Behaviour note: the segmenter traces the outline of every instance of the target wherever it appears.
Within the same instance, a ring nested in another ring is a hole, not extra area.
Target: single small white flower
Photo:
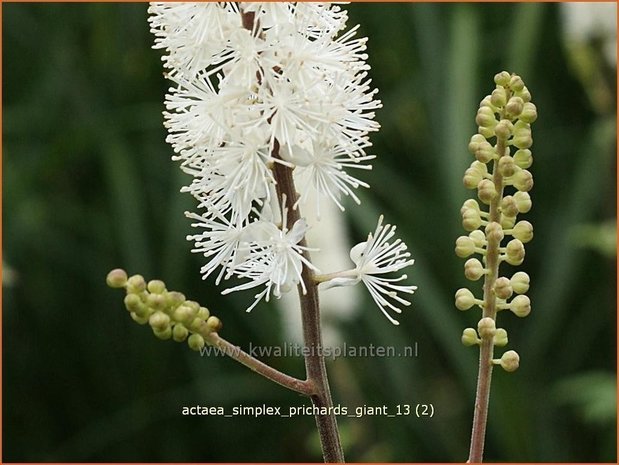
[[[418,286],[394,284],[408,278],[406,274],[391,279],[385,275],[398,272],[404,268],[414,264],[414,259],[411,259],[406,246],[399,238],[389,243],[395,234],[396,227],[388,224],[383,226],[383,218],[381,214],[374,234],[370,233],[367,240],[354,246],[350,252],[351,259],[356,266],[354,269],[316,278],[324,282],[323,288],[352,285],[363,282],[375,302],[387,318],[395,325],[400,324],[387,312],[387,308],[397,313],[401,313],[401,309],[394,304],[399,304],[407,306],[411,303],[397,294],[399,293],[413,294]]]
[[[268,302],[272,294],[279,299],[282,294],[289,292],[299,284],[303,285],[303,291],[307,292],[301,274],[304,265],[315,271],[319,271],[302,255],[308,248],[300,244],[308,228],[306,221],[300,218],[289,231],[284,223],[282,229],[277,228],[273,223],[260,221],[255,223],[260,225],[262,238],[251,243],[249,250],[244,260],[230,268],[230,272],[241,278],[248,278],[249,282],[223,290],[222,295],[237,291],[250,289],[264,285],[264,289],[256,295],[254,303],[247,308],[247,312],[251,311],[263,298]]]

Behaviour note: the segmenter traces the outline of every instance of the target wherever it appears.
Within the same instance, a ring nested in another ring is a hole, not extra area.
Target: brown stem
[[[478,378],[469,457],[468,463],[481,463],[483,459],[484,443],[485,439],[493,365],[492,362],[494,345],[492,336],[484,336],[480,345],[480,352]],[[485,277],[484,290],[483,317],[496,318],[496,299],[493,287],[498,276],[500,240],[490,234],[486,251],[486,267],[488,271]],[[488,222],[500,223],[500,211],[499,206],[502,198],[503,186],[503,178],[498,169],[498,161],[494,161],[493,170],[493,181],[498,194],[490,205]],[[497,139],[497,152],[502,156],[505,152],[507,140]]]
[[[226,340],[222,338],[214,331],[205,336],[209,344],[219,349],[228,356],[268,379],[278,384],[308,397],[314,395],[316,391],[312,382],[308,380],[304,381],[298,379],[281,372],[270,366],[265,364]]]
[[[316,414],[315,418],[321,442],[324,460],[328,463],[344,463],[344,456],[340,441],[336,418],[333,412],[333,404],[328,381],[325,362],[322,349],[322,339],[320,323],[320,312],[317,285],[314,279],[314,272],[304,264],[301,277],[304,285],[299,284],[298,289],[300,299],[304,342],[307,347],[305,361],[307,380],[315,387],[316,391],[311,397],[314,406],[320,411],[326,412],[326,414]],[[299,210],[293,207],[297,199],[291,168],[276,162],[273,167],[274,175],[277,184],[276,188],[280,204],[284,203],[287,210],[286,222],[290,229],[300,217]],[[279,159],[279,144],[275,140],[272,157]],[[304,257],[309,261],[309,253],[305,250]],[[306,242],[304,237],[299,245],[305,246]]]

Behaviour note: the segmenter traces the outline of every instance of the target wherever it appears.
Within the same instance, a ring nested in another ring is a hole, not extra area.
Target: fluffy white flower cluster
[[[152,3],[149,9],[151,30],[155,36],[155,48],[165,49],[164,64],[168,77],[175,85],[167,95],[165,116],[168,138],[184,171],[193,176],[193,182],[183,190],[191,193],[199,202],[200,214],[188,213],[202,232],[189,238],[197,243],[194,251],[202,253],[209,260],[202,270],[205,278],[219,268],[217,283],[234,275],[250,280],[225,292],[264,286],[249,311],[263,298],[280,295],[300,283],[302,266],[313,267],[304,256],[304,237],[308,227],[303,219],[287,226],[285,207],[277,197],[274,167],[278,164],[293,168],[293,177],[299,196],[292,209],[306,203],[309,196],[317,198],[315,208],[320,212],[320,198],[330,199],[342,210],[342,194],[360,202],[353,189],[369,186],[348,173],[352,168],[371,169],[365,162],[375,157],[364,152],[371,145],[367,135],[380,127],[374,120],[374,110],[382,106],[367,76],[366,38],[356,38],[357,27],[344,31],[348,15],[339,6],[325,3],[205,3]]]

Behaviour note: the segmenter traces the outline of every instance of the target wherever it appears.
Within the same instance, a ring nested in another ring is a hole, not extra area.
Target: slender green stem
[[[468,463],[481,463],[483,459],[483,454],[488,412],[493,365],[492,361],[493,355],[493,336],[484,336],[480,345],[480,354],[477,387],[469,457]],[[483,317],[496,318],[496,298],[494,292],[494,285],[498,277],[500,240],[491,235],[488,239],[487,252],[485,259],[487,272],[484,283]],[[494,162],[492,179],[498,196],[490,203],[488,222],[500,223],[500,206],[503,190],[503,178],[498,169],[498,160]],[[504,155],[507,141],[498,137],[496,152]]]

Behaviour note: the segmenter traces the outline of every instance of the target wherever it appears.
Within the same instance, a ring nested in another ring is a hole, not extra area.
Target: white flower
[[[361,203],[354,190],[370,185],[350,174],[351,169],[372,169],[365,163],[375,157],[365,152],[371,145],[368,135],[381,127],[374,119],[376,109],[382,107],[368,77],[366,39],[356,37],[359,26],[346,30],[347,14],[337,5],[326,3],[250,3],[200,2],[196,3],[151,3],[149,22],[155,38],[154,48],[165,50],[164,63],[167,78],[174,82],[165,99],[164,117],[170,143],[183,171],[194,178],[183,190],[197,199],[199,212],[187,214],[201,232],[187,237],[196,243],[193,251],[204,255],[208,262],[201,269],[204,279],[217,271],[216,284],[233,276],[249,281],[226,289],[224,293],[262,287],[248,311],[272,295],[279,297],[300,284],[305,291],[302,269],[316,270],[305,256],[304,236],[309,226],[301,219],[288,228],[281,192],[277,195],[276,163],[291,167],[299,196],[293,208],[308,204],[308,199],[316,197],[315,208],[319,217],[321,197],[343,209],[343,195]],[[412,292],[414,287],[393,284],[405,278],[392,279],[382,276],[412,263],[399,240],[389,245],[393,227],[379,225],[374,235],[369,237],[362,255],[353,257],[357,268],[333,280],[363,281],[381,309],[399,310],[386,299],[408,305],[396,292]]]
[[[303,287],[303,291],[307,292],[301,274],[304,265],[316,271],[318,270],[302,255],[308,248],[299,244],[303,239],[308,228],[306,221],[300,218],[289,231],[285,225],[280,229],[270,222],[256,222],[255,226],[260,228],[260,233],[262,237],[250,244],[245,260],[231,267],[229,271],[241,278],[249,278],[248,282],[225,290],[221,293],[225,294],[235,291],[250,289],[264,285],[264,289],[256,295],[254,303],[246,309],[248,313],[264,298],[268,302],[272,293],[277,298],[293,289],[300,283]]]
[[[386,275],[398,272],[404,268],[414,264],[414,260],[410,258],[410,254],[401,239],[397,239],[391,243],[387,242],[395,235],[396,227],[389,224],[382,226],[383,218],[381,214],[374,234],[370,233],[367,240],[354,246],[350,252],[351,259],[356,266],[353,270],[344,271],[316,278],[324,282],[324,288],[352,285],[363,282],[370,294],[385,316],[395,325],[400,324],[387,312],[387,308],[401,314],[401,310],[394,303],[409,306],[410,302],[399,296],[398,293],[413,294],[417,286],[394,284],[408,278],[406,274],[393,278],[386,277]]]

